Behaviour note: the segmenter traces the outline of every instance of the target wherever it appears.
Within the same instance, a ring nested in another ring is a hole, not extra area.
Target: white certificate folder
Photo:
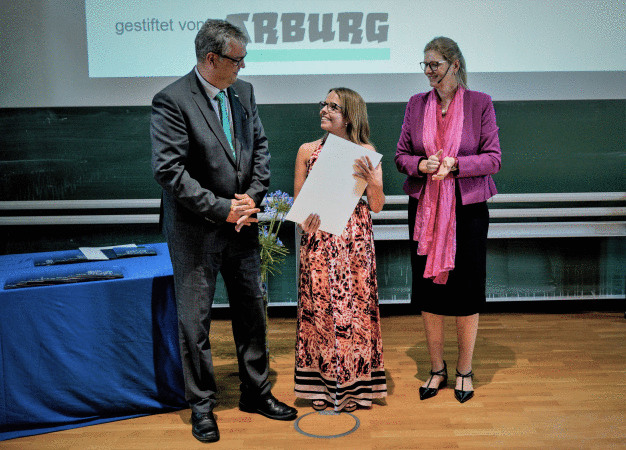
[[[303,223],[312,212],[319,215],[321,223],[320,230],[336,235],[341,235],[347,223],[367,185],[365,181],[353,176],[355,160],[365,156],[369,157],[375,168],[382,158],[381,154],[331,134],[329,134],[316,162],[307,177],[292,207],[285,219],[298,223]]]

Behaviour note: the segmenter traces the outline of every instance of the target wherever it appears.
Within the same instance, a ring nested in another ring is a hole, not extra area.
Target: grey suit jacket
[[[152,104],[151,128],[152,150],[152,166],[154,177],[163,189],[163,224],[168,241],[176,240],[185,247],[193,247],[205,251],[218,251],[224,247],[227,236],[233,236],[234,225],[225,221],[229,213],[231,201],[235,193],[248,194],[258,207],[263,199],[268,188],[270,177],[268,144],[257,110],[252,85],[238,79],[228,90],[233,121],[236,160],[233,155],[217,114],[213,109],[207,94],[193,71],[173,83],[154,96]],[[257,226],[244,226],[237,239],[249,239],[251,243],[258,243]]]

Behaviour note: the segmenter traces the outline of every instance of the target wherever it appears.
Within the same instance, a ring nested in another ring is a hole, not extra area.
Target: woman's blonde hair
[[[467,80],[466,64],[462,54],[456,42],[450,38],[439,36],[430,41],[424,48],[424,53],[428,51],[436,51],[442,55],[449,64],[453,64],[457,59],[459,62],[459,69],[455,75],[457,82],[464,87],[468,89]]]
[[[356,92],[348,88],[342,87],[330,89],[328,93],[334,92],[338,96],[342,106],[342,115],[347,121],[346,131],[350,141],[359,144],[371,144],[370,139],[370,129],[368,121],[368,117],[366,104],[360,95]]]

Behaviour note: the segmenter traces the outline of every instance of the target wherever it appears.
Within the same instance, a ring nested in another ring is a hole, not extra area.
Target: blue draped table
[[[66,429],[185,408],[184,391],[177,335],[177,323],[171,265],[166,244],[150,244],[158,255],[56,266],[34,267],[34,261],[44,256],[58,256],[59,252],[0,256],[0,440]],[[3,290],[6,281],[22,276],[46,276],[58,274],[60,270],[113,270],[121,272],[125,278],[119,279]]]

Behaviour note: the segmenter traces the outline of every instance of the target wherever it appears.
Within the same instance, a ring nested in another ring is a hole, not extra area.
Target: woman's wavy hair
[[[366,104],[362,97],[357,92],[344,87],[331,88],[328,93],[334,92],[338,96],[342,106],[342,114],[347,122],[346,130],[350,141],[359,144],[371,144],[370,139],[370,130]]]

